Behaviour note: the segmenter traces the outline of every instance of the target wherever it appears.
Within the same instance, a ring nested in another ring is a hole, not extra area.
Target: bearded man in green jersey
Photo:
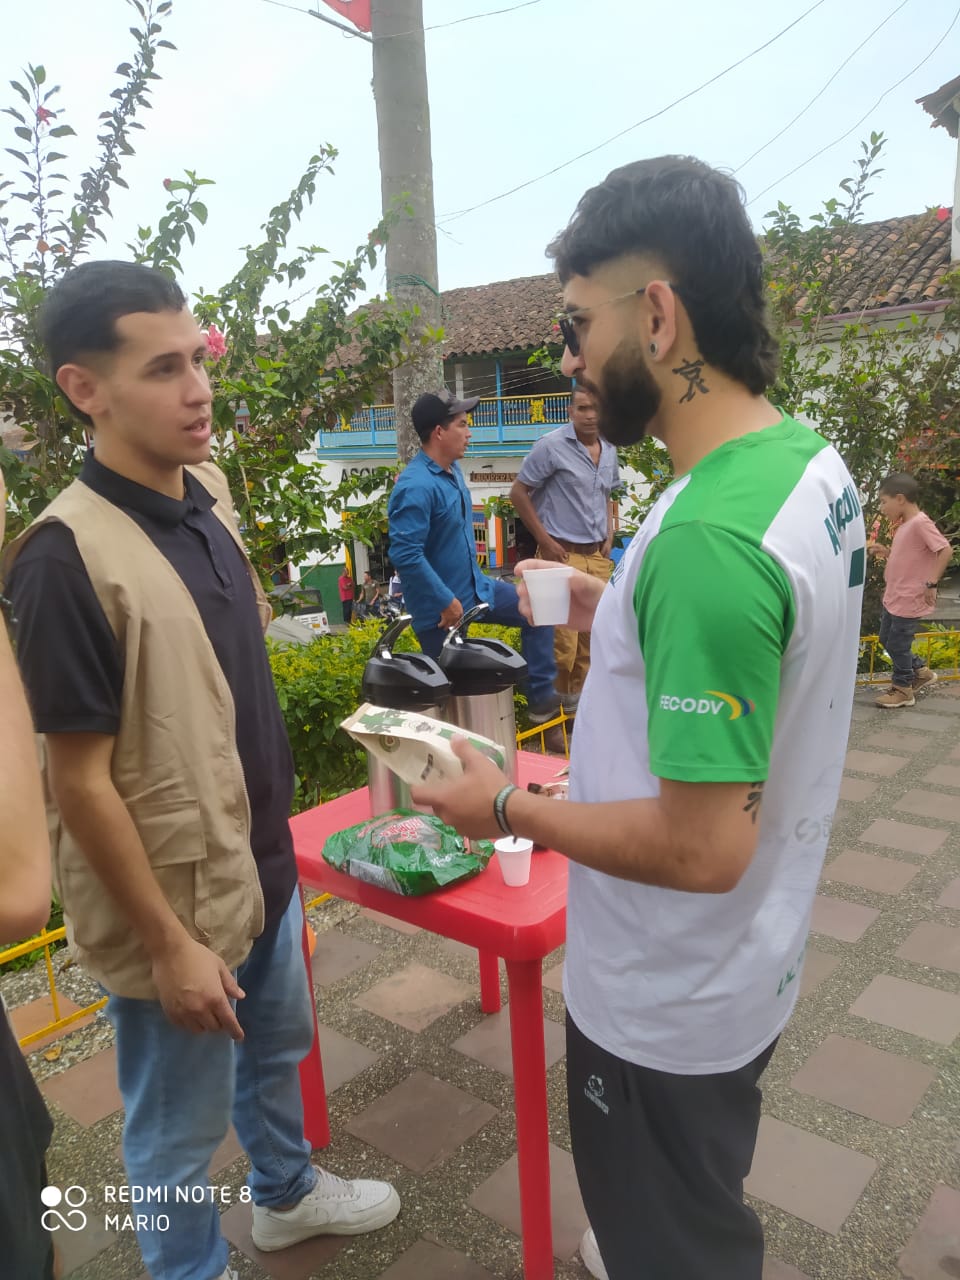
[[[593,661],[580,702],[566,805],[515,789],[489,762],[461,743],[462,781],[416,790],[415,797],[471,838],[507,830],[563,852],[571,861],[564,992],[568,1011],[567,1070],[572,1146],[591,1228],[580,1249],[593,1275],[624,1280],[761,1280],[764,1238],[758,1218],[742,1199],[760,1122],[760,1078],[796,1000],[813,900],[839,792],[854,688],[865,555],[863,516],[843,496],[856,489],[838,453],[814,431],[785,415],[765,397],[776,371],[776,346],[764,314],[761,255],[736,182],[695,159],[668,156],[624,166],[583,196],[569,225],[550,247],[564,291],[564,371],[597,398],[601,434],[617,445],[657,436],[671,455],[675,479],[655,503],[607,586],[581,573],[573,577],[569,626],[591,630]],[[540,571],[542,561],[520,563],[521,573]]]

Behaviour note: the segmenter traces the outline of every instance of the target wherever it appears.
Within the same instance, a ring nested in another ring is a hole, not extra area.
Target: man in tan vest
[[[164,1214],[147,1214],[138,1239],[152,1280],[234,1280],[214,1198],[207,1192],[209,1160],[232,1122],[253,1166],[244,1195],[253,1201],[253,1240],[262,1251],[278,1250],[317,1234],[357,1234],[388,1224],[400,1208],[389,1183],[343,1180],[313,1166],[304,1133],[297,1066],[312,1042],[312,998],[301,954],[302,910],[288,820],[294,770],[262,637],[270,611],[242,547],[224,476],[209,462],[212,414],[205,339],[176,284],[152,269],[123,262],[93,262],[68,272],[49,295],[41,328],[56,384],[95,438],[79,476],[7,551],[4,569],[18,619],[18,652],[38,731],[44,735],[52,813],[54,873],[74,953],[108,992],[125,1110],[124,1159],[130,1184],[158,1190]]]

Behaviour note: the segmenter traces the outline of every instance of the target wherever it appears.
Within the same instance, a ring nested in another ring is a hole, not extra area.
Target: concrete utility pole
[[[414,212],[391,231],[386,247],[387,286],[402,309],[420,308],[411,337],[441,324],[441,306],[439,297],[429,109],[424,46],[422,0],[372,0],[373,82],[377,116],[383,209],[387,209],[395,197],[405,195]],[[438,390],[444,381],[440,348],[432,345],[420,358],[397,369],[393,376],[398,455],[403,466],[415,455],[421,445],[410,420],[410,408],[420,393]]]

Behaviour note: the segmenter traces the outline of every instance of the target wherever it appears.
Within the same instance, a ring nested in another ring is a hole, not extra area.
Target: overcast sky
[[[666,5],[630,0],[539,0],[511,12],[431,31],[426,35],[441,288],[470,285],[549,270],[543,246],[569,216],[580,194],[618,164],[666,152],[692,153],[715,165],[738,169],[757,227],[779,198],[805,217],[837,189],[871,129],[887,134],[885,169],[865,214],[871,221],[952,202],[956,144],[913,101],[960,73],[960,21],[942,38],[959,11],[953,0],[726,0],[684,0]],[[325,179],[298,243],[322,243],[334,258],[352,251],[378,217],[380,197],[370,47],[302,13],[262,0],[177,0],[163,32],[179,49],[161,55],[153,109],[141,116],[148,130],[137,138],[138,154],[123,170],[132,190],[115,194],[115,230],[108,248],[119,255],[137,224],[155,224],[165,198],[161,182],[188,167],[217,182],[208,190],[209,224],[184,262],[188,288],[217,288],[239,264],[238,247],[253,240],[271,205],[293,185],[318,143],[331,142],[340,151],[335,177]],[[0,67],[6,82],[28,62],[41,63],[64,91],[58,104],[80,137],[66,140],[78,171],[92,156],[97,114],[108,106],[114,67],[131,55],[133,10],[121,0],[2,0],[4,34]],[[447,222],[444,217],[544,173],[671,103],[755,49],[812,8],[785,36],[688,100],[561,171],[475,213]],[[425,26],[506,7],[518,0],[424,0]],[[809,103],[848,57],[849,61],[799,121],[749,163],[743,164]],[[850,128],[850,136],[792,176],[783,176]],[[315,8],[318,0],[288,0],[294,10]],[[6,154],[0,170],[8,174],[17,164]],[[857,46],[891,15],[858,53]]]

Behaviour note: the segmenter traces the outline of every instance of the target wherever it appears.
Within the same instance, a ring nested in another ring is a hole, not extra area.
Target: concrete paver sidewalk
[[[960,724],[960,688],[940,685],[909,710],[876,711],[872,691],[858,691],[845,780],[800,981],[801,999],[764,1078],[765,1100],[757,1155],[747,1186],[768,1233],[766,1280],[941,1280],[960,1276]],[[372,1237],[307,1243],[278,1255],[259,1255],[249,1237],[250,1208],[238,1201],[247,1163],[232,1133],[217,1154],[212,1173],[235,1266],[242,1278],[369,1280],[516,1280],[521,1275],[508,1016],[480,1014],[476,957],[466,949],[345,904],[331,904],[315,914],[319,935],[314,967],[334,1143],[320,1158],[336,1172],[393,1179],[404,1207],[397,1222]],[[48,1166],[52,1183],[83,1187],[89,1196],[85,1231],[58,1234],[71,1280],[138,1280],[143,1269],[132,1230],[105,1215],[126,1208],[105,1203],[104,1188],[124,1183],[119,1153],[122,1119],[113,1058],[100,1025],[73,1032],[73,1042],[91,1041],[87,1059],[46,1080],[43,1087],[58,1124]],[[559,953],[544,964],[557,1278],[584,1280],[575,1249],[585,1221],[570,1157],[565,1100]]]

